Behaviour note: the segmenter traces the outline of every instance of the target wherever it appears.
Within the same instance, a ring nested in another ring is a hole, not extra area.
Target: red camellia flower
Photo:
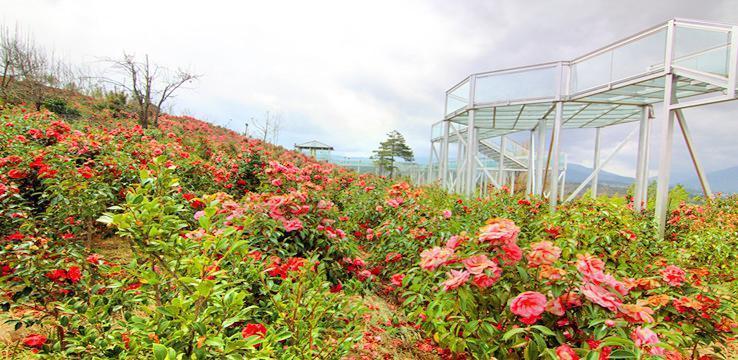
[[[43,346],[46,342],[47,341],[47,337],[43,335],[37,334],[30,334],[24,338],[23,343],[26,346],[38,349],[42,348]]]
[[[673,265],[670,265],[660,271],[662,278],[668,285],[677,287],[682,285],[685,280],[685,275],[686,275],[685,271],[678,267]]]
[[[78,173],[84,177],[85,179],[89,179],[93,177],[94,175],[94,170],[88,166],[84,166],[78,169]]]
[[[101,256],[99,254],[93,253],[94,254],[90,254],[86,259],[87,262],[93,265],[99,265],[102,260]]]
[[[13,169],[8,172],[8,177],[10,177],[12,179],[22,179],[26,177],[27,175],[27,173],[23,171],[15,169]]]
[[[405,276],[404,274],[399,273],[391,276],[391,283],[394,285],[399,287],[402,286],[402,282]]]
[[[72,266],[67,270],[66,274],[66,278],[72,282],[73,283],[77,283],[81,278],[82,277],[81,270],[78,266]]]
[[[566,344],[563,344],[556,348],[556,354],[560,360],[578,360],[580,359],[576,353],[570,346]]]
[[[258,323],[248,323],[242,330],[242,337],[247,338],[251,336],[257,336],[263,339],[266,334],[267,330],[264,324]]]
[[[520,321],[529,325],[534,323],[540,319],[542,313],[544,312],[547,301],[545,295],[534,291],[528,291],[520,294],[511,302],[510,307],[511,312],[521,318]]]
[[[510,265],[514,264],[518,262],[522,259],[522,250],[515,242],[509,242],[502,245],[501,248],[502,252],[501,256],[504,261],[504,265]]]
[[[293,231],[297,231],[302,230],[303,226],[302,222],[298,219],[293,219],[289,220],[283,221],[283,224],[285,231],[289,232]]]
[[[402,255],[396,252],[391,252],[386,255],[385,262],[390,263],[396,262],[401,260],[402,259]]]

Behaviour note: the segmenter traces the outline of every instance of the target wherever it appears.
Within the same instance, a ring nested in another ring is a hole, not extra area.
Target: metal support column
[[[550,205],[550,209],[553,213],[558,202],[559,164],[560,148],[559,150],[560,140],[561,125],[563,114],[563,102],[556,102],[556,112],[552,132],[552,139],[551,146],[552,154],[551,158],[550,191],[549,199]]]
[[[543,191],[544,178],[544,169],[546,166],[545,162],[546,126],[546,119],[541,119],[536,127],[537,135],[536,150],[535,183],[535,187],[534,194],[538,195],[542,195]]]
[[[676,80],[676,76],[670,73],[666,75],[663,107],[662,111],[665,123],[663,131],[659,167],[658,180],[655,209],[655,217],[658,228],[658,237],[663,238],[665,231],[666,217],[668,210],[669,184],[671,167],[674,126],[674,112],[671,108],[674,98],[674,87]]]
[[[600,162],[600,154],[601,132],[601,128],[595,128],[595,139],[594,152],[593,169],[598,169]],[[596,198],[598,190],[598,178],[599,172],[597,171],[594,175],[592,182],[591,189],[591,194],[592,198]]]
[[[464,193],[468,196],[473,196],[475,188],[476,172],[476,141],[475,110],[471,109],[468,113],[467,139],[466,144],[466,166],[465,185],[463,188]]]
[[[645,140],[646,140],[645,149],[644,173],[642,179],[642,193],[641,204],[642,202],[645,209],[648,205],[649,171],[650,157],[651,150],[650,147],[650,136],[652,124],[653,115],[652,114],[652,108],[649,106],[647,111],[648,115]]]
[[[534,181],[534,168],[535,170],[534,162],[535,140],[535,133],[532,129],[529,133],[528,163],[526,186],[526,197],[529,197],[533,193]]]
[[[635,192],[633,200],[634,202],[634,209],[641,212],[642,208],[643,190],[644,192],[643,183],[644,185],[643,177],[647,177],[646,158],[646,149],[648,141],[647,137],[648,129],[648,118],[646,106],[641,106],[641,116],[639,126],[639,132],[636,169],[635,188]]]
[[[448,167],[449,143],[449,133],[450,121],[443,121],[443,135],[441,147],[440,161],[439,172],[439,176],[443,188],[447,188]]]
[[[497,182],[501,188],[504,184],[504,161],[506,142],[506,136],[502,135],[500,138],[500,143],[499,154],[498,165]]]
[[[456,175],[454,183],[454,190],[457,194],[462,192],[462,188],[464,176],[463,167],[464,169],[464,145],[460,137],[457,142],[457,148]]]

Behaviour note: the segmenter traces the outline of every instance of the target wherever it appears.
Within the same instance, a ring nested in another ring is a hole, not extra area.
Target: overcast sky
[[[738,24],[738,0],[690,0],[450,1],[119,1],[4,0],[0,14],[0,21],[30,31],[38,42],[75,63],[95,63],[98,58],[119,56],[124,50],[138,55],[149,54],[153,61],[171,67],[184,67],[204,75],[195,88],[181,93],[175,100],[174,109],[242,132],[247,119],[263,117],[266,111],[281,114],[283,124],[278,143],[286,146],[314,139],[333,145],[338,153],[354,156],[368,156],[389,130],[397,129],[404,134],[420,160],[428,157],[430,125],[442,117],[445,90],[471,73],[527,64],[570,59],[673,17],[693,18]],[[738,101],[685,112],[707,172],[738,165]],[[562,133],[563,148],[573,162],[592,165],[592,132],[574,130]],[[632,177],[636,144],[630,144],[606,169]],[[684,176],[692,169],[680,138],[675,138],[674,177]],[[634,124],[604,130],[603,154],[607,154]],[[660,127],[654,129],[654,140],[660,138]],[[653,159],[658,157],[658,147],[654,147]]]

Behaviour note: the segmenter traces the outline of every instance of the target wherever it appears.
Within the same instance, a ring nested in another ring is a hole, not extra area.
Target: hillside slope
[[[65,120],[47,111],[36,112],[22,106],[9,106],[0,112],[0,242],[0,318],[9,326],[0,353],[9,358],[39,353],[48,357],[290,359],[463,358],[523,358],[532,354],[567,352],[595,358],[610,352],[636,358],[646,352],[665,353],[657,344],[662,340],[677,352],[721,346],[732,333],[736,309],[730,293],[737,275],[734,232],[738,225],[738,202],[731,198],[717,199],[704,206],[681,205],[670,215],[668,240],[657,239],[648,213],[637,213],[613,201],[586,199],[561,206],[557,213],[546,211],[546,200],[493,191],[485,199],[461,198],[433,186],[415,187],[404,181],[357,174],[189,117],[164,116],[158,128],[142,129],[133,117],[113,117],[106,110],[81,111],[82,117]],[[679,331],[687,326],[700,331],[694,336]]]

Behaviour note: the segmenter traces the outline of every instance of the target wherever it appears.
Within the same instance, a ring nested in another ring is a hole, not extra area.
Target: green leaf
[[[167,360],[168,351],[167,347],[161,344],[155,343],[153,345],[153,354],[155,359],[158,360]]]
[[[524,328],[515,328],[506,332],[502,337],[502,341],[506,341],[518,334],[525,332],[528,329]]]
[[[541,325],[533,325],[531,327],[537,330],[541,333],[548,336],[553,336],[557,335],[553,331],[546,327]]]

